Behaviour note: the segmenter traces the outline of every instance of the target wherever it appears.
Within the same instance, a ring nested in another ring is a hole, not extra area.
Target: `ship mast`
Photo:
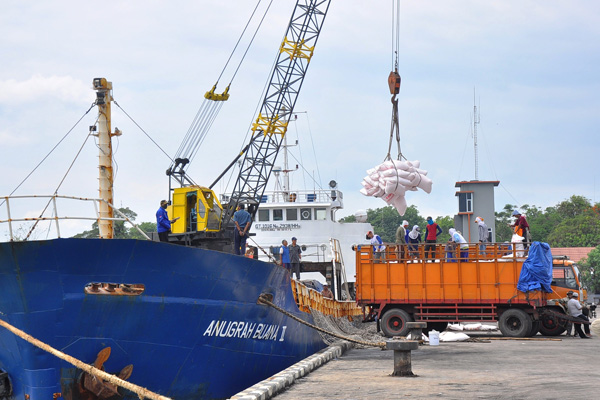
[[[112,82],[108,82],[105,78],[95,78],[93,81],[93,87],[96,92],[96,104],[98,107],[98,130],[96,136],[98,137],[99,159],[99,198],[102,200],[99,205],[98,216],[99,238],[112,239],[114,234],[113,225],[113,210],[111,206],[113,203],[113,174],[112,157],[113,157],[111,140],[112,136],[119,136],[121,133],[117,128],[115,133],[111,133],[111,103],[113,99],[112,94]]]

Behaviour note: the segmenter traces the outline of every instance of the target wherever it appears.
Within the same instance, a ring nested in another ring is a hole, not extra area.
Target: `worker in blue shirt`
[[[239,255],[244,255],[246,250],[247,233],[250,227],[251,223],[251,216],[245,209],[244,204],[239,204],[235,213],[234,212],[233,221],[236,227],[234,230],[234,254]]]
[[[178,217],[169,221],[168,213],[166,211],[168,203],[167,200],[161,200],[160,207],[156,213],[157,229],[158,234],[160,242],[168,242],[168,235],[171,231],[171,224],[180,218]]]

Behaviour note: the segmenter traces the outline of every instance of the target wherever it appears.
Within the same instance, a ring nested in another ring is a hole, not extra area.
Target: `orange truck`
[[[585,301],[577,265],[565,257],[553,257],[552,294],[541,291],[523,292],[516,289],[527,250],[516,250],[505,244],[487,244],[484,248],[477,244],[469,244],[469,252],[451,250],[447,252],[443,245],[436,245],[434,254],[426,260],[422,244],[410,249],[405,245],[386,245],[384,254],[373,253],[373,246],[356,246],[356,299],[358,304],[364,307],[369,306],[373,315],[377,316],[378,328],[387,336],[405,336],[408,332],[406,322],[425,321],[429,329],[444,330],[448,323],[469,322],[497,322],[500,330],[507,337],[526,337],[536,335],[539,331],[544,335],[554,336],[563,333],[567,324],[565,299],[568,291],[578,291],[580,300]]]

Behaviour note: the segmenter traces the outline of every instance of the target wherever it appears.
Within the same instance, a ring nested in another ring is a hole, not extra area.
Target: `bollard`
[[[411,351],[418,349],[418,341],[388,341],[386,344],[386,350],[394,350],[394,369],[392,376],[410,377],[415,376],[412,371],[411,360]]]
[[[422,338],[422,330],[426,328],[428,323],[424,322],[407,322],[406,325],[407,328],[410,329],[410,335],[412,340],[421,340]]]

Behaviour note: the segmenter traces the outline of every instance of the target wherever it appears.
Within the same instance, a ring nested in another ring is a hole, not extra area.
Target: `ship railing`
[[[342,192],[334,189],[330,190],[306,190],[302,191],[294,190],[265,192],[261,199],[261,203],[284,203],[288,202],[311,203],[329,203],[335,200],[342,200]]]
[[[139,228],[135,223],[112,204],[102,199],[89,198],[59,195],[19,195],[17,196],[4,196],[0,206],[4,205],[6,219],[0,219],[0,226],[7,223],[10,241],[27,240],[39,222],[49,221],[50,223],[54,222],[57,237],[61,238],[60,221],[66,220],[113,221],[123,221],[130,224],[144,237],[148,240],[152,240],[148,235]],[[52,216],[47,217],[41,212],[39,217],[27,217],[13,218],[11,208],[17,200],[37,200],[40,199],[48,199],[44,211],[51,206]],[[58,204],[57,199],[79,201],[85,203],[92,203],[95,211],[95,217],[89,216],[59,215]],[[29,223],[33,222],[33,225],[25,239],[16,234],[17,228],[15,225],[24,222]],[[106,204],[120,217],[101,217],[99,213],[99,205],[101,202]]]
[[[318,291],[308,287],[300,282],[292,279],[291,281],[294,298],[300,310],[309,313],[313,310],[318,311],[326,315],[337,317],[345,317],[351,320],[355,317],[363,315],[363,309],[354,300],[348,301],[342,301],[326,298]]]
[[[343,199],[343,193],[336,189],[324,190],[323,188],[318,190],[290,190],[286,191],[280,190],[265,192],[259,202],[265,204],[274,203],[330,203],[337,200],[341,203]],[[223,194],[221,197],[221,203],[228,203],[231,196],[230,194]]]

